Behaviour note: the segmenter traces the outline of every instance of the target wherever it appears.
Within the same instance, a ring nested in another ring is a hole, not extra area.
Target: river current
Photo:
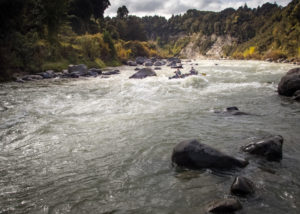
[[[279,80],[293,65],[279,64],[256,61],[225,61],[203,60],[184,63],[183,73],[188,72],[192,66],[201,73],[206,75],[191,76],[184,79],[168,80],[174,71],[164,66],[156,72],[157,76],[140,80],[128,79],[135,72],[133,67],[123,66],[118,68],[122,73],[106,78],[56,79],[23,83],[5,83],[0,85],[0,213],[25,213],[58,214],[63,213],[94,214],[143,214],[147,213],[164,214],[185,214],[204,213],[205,206],[212,200],[231,197],[230,187],[235,176],[242,175],[253,181],[256,186],[256,194],[252,197],[239,199],[243,205],[241,213],[262,214],[295,214],[300,212],[300,104],[279,96],[276,91]],[[172,148],[182,140],[196,139],[229,154],[239,157],[248,157],[240,151],[240,147],[255,140],[278,134],[284,136],[283,157],[281,162],[267,162],[262,159],[250,157],[250,164],[243,169],[225,173],[215,173],[209,170],[197,171],[188,170],[184,171],[173,168],[171,164]],[[230,106],[237,106],[240,110],[253,115],[232,116],[213,113]]]

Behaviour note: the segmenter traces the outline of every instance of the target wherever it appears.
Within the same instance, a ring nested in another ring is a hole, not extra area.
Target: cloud
[[[184,13],[189,9],[196,9],[204,11],[219,11],[229,7],[237,8],[246,4],[248,5],[248,7],[254,8],[267,2],[271,2],[272,3],[277,2],[277,4],[284,6],[288,4],[291,0],[257,0],[163,0],[110,0],[111,6],[105,11],[105,15],[115,16],[118,8],[124,5],[128,8],[130,14],[139,16],[152,15],[159,15],[169,17],[173,14],[177,14]]]

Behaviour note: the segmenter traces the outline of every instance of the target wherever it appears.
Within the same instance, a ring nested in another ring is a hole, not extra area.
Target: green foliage
[[[182,49],[192,42],[196,44],[200,53],[205,54],[215,42],[213,38],[221,36],[234,38],[234,43],[223,47],[224,55],[239,59],[284,58],[300,58],[300,0],[293,0],[285,7],[280,7],[276,4],[267,3],[255,9],[251,9],[246,6],[235,9],[229,8],[219,12],[200,11],[193,9],[182,15],[175,15],[168,19],[158,16],[139,17],[130,15],[125,5],[119,8],[117,17],[103,17],[104,11],[110,4],[110,0],[0,0],[0,80],[9,79],[15,71],[37,72],[47,69],[53,69],[59,71],[69,64],[84,63],[92,67],[103,67],[107,65],[117,65],[137,56],[161,56],[165,57],[179,55]]]
[[[124,4],[123,6],[118,8],[117,13],[117,18],[124,19],[122,18],[127,18],[129,13],[129,12],[126,6]]]

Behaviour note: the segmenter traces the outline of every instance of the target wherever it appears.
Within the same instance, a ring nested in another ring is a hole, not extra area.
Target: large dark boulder
[[[234,212],[242,209],[242,205],[241,204],[237,199],[230,198],[228,199],[224,199],[216,201],[211,202],[207,207],[207,212],[216,213],[232,213]]]
[[[168,59],[167,58],[168,62],[182,63],[181,62],[181,60],[179,58],[175,57],[172,57]]]
[[[232,185],[231,186],[231,193],[235,195],[241,196],[245,196],[254,194],[254,186],[253,182],[246,178],[241,176],[237,176],[234,181]]]
[[[294,93],[298,90],[300,90],[300,68],[294,68],[287,72],[287,74],[281,78],[281,80],[278,85],[278,92],[280,95],[287,96],[293,96]]]
[[[257,142],[251,143],[243,147],[242,148],[243,151],[248,153],[265,157],[267,160],[272,161],[280,161],[282,158],[282,153],[283,137],[279,135],[271,137],[270,137]]]
[[[144,57],[137,57],[136,59],[136,63],[140,65],[143,65],[147,59]]]
[[[230,169],[238,167],[245,167],[248,163],[248,161],[242,159],[238,159],[234,157],[225,154],[207,145],[200,143],[196,140],[189,140],[187,141],[183,141],[176,145],[173,151],[172,158],[172,162],[178,166],[191,169],[204,169],[206,168],[222,170]]]
[[[68,71],[71,75],[72,72],[74,75],[83,76],[86,74],[87,74],[88,70],[87,66],[83,64],[79,64],[81,65],[69,65],[68,70]]]
[[[154,64],[154,66],[162,66],[164,64],[160,61],[156,61]]]
[[[128,78],[133,79],[141,79],[151,76],[156,76],[156,74],[152,69],[148,68],[144,68],[142,69]]]

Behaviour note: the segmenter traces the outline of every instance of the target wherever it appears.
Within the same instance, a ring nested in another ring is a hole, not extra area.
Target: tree
[[[57,37],[59,30],[66,18],[66,13],[68,5],[68,1],[64,0],[50,0],[52,1],[46,0],[42,0],[42,6],[43,10],[42,13],[44,14],[43,23],[46,25],[47,29],[47,34],[48,38],[50,41],[54,41]]]
[[[93,8],[93,14],[95,19],[102,19],[103,17],[104,12],[110,5],[110,1],[108,0],[90,0]]]
[[[93,24],[91,20],[92,15],[95,19],[102,19],[105,10],[110,4],[109,0],[70,0],[70,6],[69,13],[72,24],[72,27],[75,32],[80,34],[84,34],[86,32],[90,32],[90,29],[95,25],[95,21]]]
[[[126,6],[124,4],[123,6],[118,8],[117,13],[117,17],[121,19],[129,17],[128,16],[129,12]]]

